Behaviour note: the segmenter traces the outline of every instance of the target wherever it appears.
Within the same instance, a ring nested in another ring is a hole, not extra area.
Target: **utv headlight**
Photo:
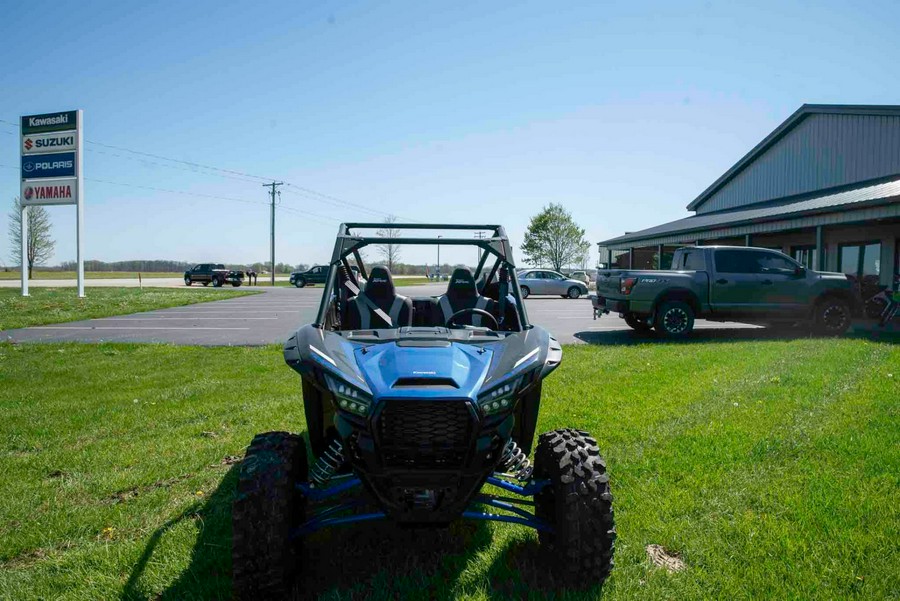
[[[509,380],[485,393],[479,397],[478,401],[482,412],[486,415],[495,414],[504,411],[509,410],[514,406],[517,392],[522,379],[521,376]]]
[[[360,390],[327,374],[326,373],[325,379],[328,386],[333,395],[337,408],[362,416],[368,416],[372,402],[371,396]]]

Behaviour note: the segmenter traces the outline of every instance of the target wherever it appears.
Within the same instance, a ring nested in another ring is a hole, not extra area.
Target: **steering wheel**
[[[498,321],[490,312],[477,308],[466,308],[454,313],[445,323],[445,327],[454,328],[465,327],[465,324],[459,324],[455,323],[456,318],[465,314],[476,314],[484,318],[488,318],[492,322],[494,326],[492,329],[499,330],[500,328]]]

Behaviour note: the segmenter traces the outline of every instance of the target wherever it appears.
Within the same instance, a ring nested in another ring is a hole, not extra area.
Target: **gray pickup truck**
[[[640,331],[654,329],[669,337],[682,337],[690,333],[697,317],[713,321],[732,321],[768,325],[804,322],[812,324],[819,333],[833,335],[843,334],[850,325],[852,316],[860,310],[860,304],[850,281],[844,274],[811,271],[782,253],[767,249],[747,247],[704,246],[681,248],[674,253],[671,270],[598,270],[597,291],[592,300],[595,317],[611,312],[619,313],[630,327]]]

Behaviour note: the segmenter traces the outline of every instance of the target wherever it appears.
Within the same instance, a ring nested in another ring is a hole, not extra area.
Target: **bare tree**
[[[389,270],[393,270],[400,257],[400,245],[389,241],[378,245],[377,250],[379,254],[385,262]],[[391,215],[384,219],[384,226],[376,232],[377,236],[390,240],[401,237],[401,230],[391,226],[397,221],[397,216]]]
[[[41,206],[30,206],[28,210],[28,219],[27,260],[28,278],[31,279],[34,267],[42,265],[52,257],[54,252],[55,242],[50,236],[51,224],[48,212]],[[22,246],[21,229],[21,200],[16,196],[8,224],[8,230],[12,248],[11,258],[14,265],[22,265],[21,250]]]

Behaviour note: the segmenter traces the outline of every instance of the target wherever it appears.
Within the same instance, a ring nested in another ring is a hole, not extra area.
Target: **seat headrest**
[[[478,296],[476,285],[472,272],[468,268],[462,267],[454,270],[448,284],[447,296],[452,299],[457,298],[470,298]]]
[[[391,298],[395,296],[395,288],[390,271],[385,267],[381,266],[377,266],[372,268],[365,286],[365,294],[373,300]]]

